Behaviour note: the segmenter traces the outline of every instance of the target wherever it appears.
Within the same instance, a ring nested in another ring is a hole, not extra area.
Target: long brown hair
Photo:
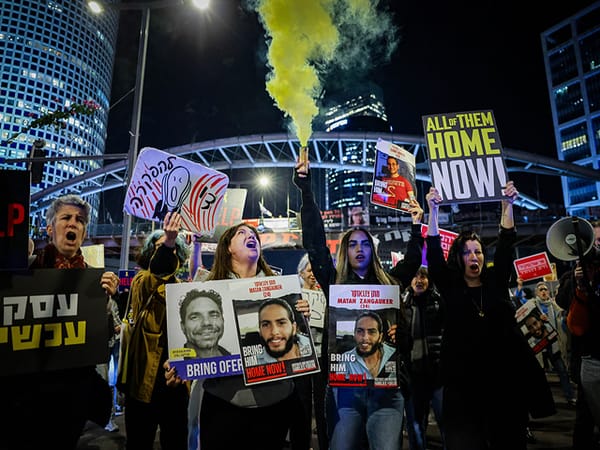
[[[239,276],[233,269],[232,260],[232,256],[229,250],[230,243],[239,228],[243,226],[249,228],[254,234],[256,238],[257,244],[261,250],[257,265],[258,272],[262,271],[267,276],[274,276],[275,274],[267,263],[263,257],[261,244],[258,232],[255,227],[246,223],[240,223],[229,228],[221,235],[215,252],[214,261],[207,280],[221,280],[229,278],[232,273]]]
[[[374,274],[380,284],[393,285],[399,284],[396,280],[386,273],[377,254],[377,249],[372,235],[364,227],[353,227],[345,232],[342,236],[336,259],[336,283],[342,284],[348,281],[352,269],[350,266],[347,255],[350,237],[354,231],[362,231],[367,237],[371,246],[371,257],[369,263],[369,273]]]

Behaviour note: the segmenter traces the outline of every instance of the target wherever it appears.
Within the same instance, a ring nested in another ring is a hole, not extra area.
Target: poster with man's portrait
[[[409,204],[410,200],[416,197],[416,173],[415,156],[410,152],[399,146],[385,140],[379,139],[376,145],[376,158],[373,176],[373,185],[371,193],[371,203],[395,210],[407,212],[410,206]]]
[[[527,339],[532,351],[536,354],[553,345],[558,340],[558,331],[546,320],[545,320],[541,311],[534,303],[526,302],[516,311],[515,316],[521,331]]]
[[[320,371],[314,345],[306,318],[296,308],[296,304],[302,297],[298,275],[289,275],[238,280],[235,286],[230,286],[236,320],[245,383],[249,385],[313,373]]]
[[[167,328],[170,364],[176,368],[179,376],[185,380],[238,375],[242,374],[242,369],[230,289],[231,280],[166,284]]]
[[[330,289],[329,310],[329,373],[328,384],[333,387],[362,387],[395,388],[399,386],[397,347],[395,340],[398,323],[400,302],[399,285],[332,285]]]

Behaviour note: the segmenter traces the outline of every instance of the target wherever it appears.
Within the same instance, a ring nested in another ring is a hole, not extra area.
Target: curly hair
[[[211,300],[216,304],[222,316],[223,312],[222,301],[221,295],[217,292],[211,289],[209,290],[204,290],[192,289],[186,293],[180,302],[179,312],[181,321],[184,322],[189,304],[194,300],[198,298],[207,298]]]
[[[156,230],[146,238],[143,245],[140,250],[136,260],[139,266],[144,270],[149,268],[151,259],[156,249],[155,244],[164,234],[164,230]],[[189,250],[181,236],[176,237],[176,253],[180,266],[185,262],[189,255]]]

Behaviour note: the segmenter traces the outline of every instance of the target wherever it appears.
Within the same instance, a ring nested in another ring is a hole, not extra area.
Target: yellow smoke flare
[[[320,92],[321,84],[315,64],[325,64],[332,60],[339,41],[339,34],[331,19],[335,0],[261,0],[257,9],[270,40],[268,60],[271,71],[266,84],[267,90],[275,102],[278,108],[291,117],[293,128],[302,146],[306,146],[312,133],[312,121],[318,113],[316,99]]]

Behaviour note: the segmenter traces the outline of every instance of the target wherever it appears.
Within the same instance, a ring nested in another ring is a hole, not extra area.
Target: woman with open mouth
[[[545,417],[555,413],[554,403],[544,372],[517,326],[509,299],[508,285],[513,263],[513,246],[516,240],[512,204],[519,194],[512,181],[508,181],[503,199],[499,233],[492,268],[485,265],[485,249],[481,238],[473,231],[462,231],[453,242],[446,262],[442,251],[438,225],[438,215],[441,197],[437,189],[432,186],[426,197],[430,211],[427,241],[427,257],[429,274],[447,304],[446,319],[441,351],[442,380],[444,388],[442,405],[446,450],[527,449],[526,435],[529,413],[533,418]]]

